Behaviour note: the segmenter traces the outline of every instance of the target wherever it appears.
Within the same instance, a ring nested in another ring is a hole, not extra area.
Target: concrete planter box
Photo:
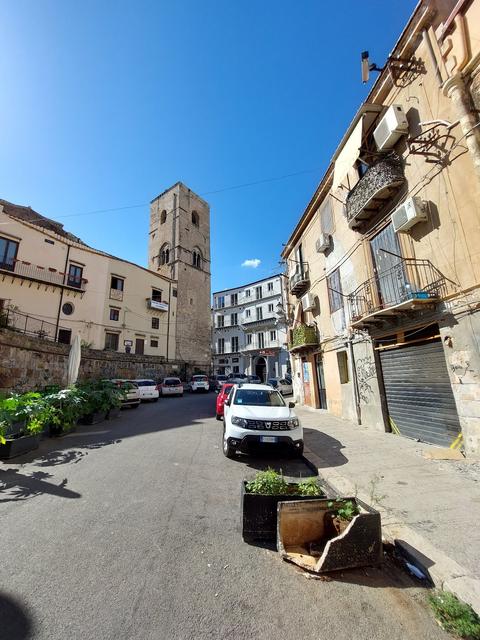
[[[278,511],[277,547],[283,558],[309,571],[320,573],[366,566],[375,566],[382,562],[381,518],[379,513],[358,499],[345,497],[342,501],[323,499],[304,501],[279,502]],[[332,514],[343,500],[353,501],[360,509],[360,513],[345,525],[345,529],[339,533],[332,526]]]
[[[277,507],[280,502],[318,500],[318,497],[302,496],[297,494],[285,495],[259,495],[246,492],[246,480],[241,484],[241,510],[242,518],[241,523],[242,535],[244,542],[250,542],[256,540],[276,540],[277,534]],[[319,479],[319,484],[326,496],[332,495],[330,487]],[[295,482],[289,485],[295,488]]]
[[[79,421],[81,424],[88,425],[92,425],[100,423],[107,418],[108,412],[106,411],[98,411],[82,416]]]
[[[15,438],[7,439],[5,444],[0,444],[0,459],[10,459],[21,455],[36,449],[39,447],[40,439],[41,438],[40,434],[24,435]]]
[[[72,427],[65,430],[62,425],[49,425],[48,430],[49,436],[52,437],[62,437],[68,434],[76,431],[76,425],[72,426]]]

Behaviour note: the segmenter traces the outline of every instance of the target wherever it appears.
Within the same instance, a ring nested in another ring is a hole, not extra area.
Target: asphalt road
[[[40,450],[10,464],[0,463],[1,564],[0,569],[0,640],[164,640],[215,639],[350,640],[448,638],[433,620],[425,602],[425,592],[388,563],[381,569],[347,572],[326,580],[312,580],[282,560],[273,550],[244,544],[239,533],[240,480],[275,461],[256,458],[229,461],[221,452],[221,424],[214,419],[214,394],[165,399],[123,412],[119,419],[80,429],[64,438],[43,441]],[[310,475],[303,462],[283,460],[278,463],[287,475]]]

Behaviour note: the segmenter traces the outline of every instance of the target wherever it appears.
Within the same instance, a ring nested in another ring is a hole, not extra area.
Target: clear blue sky
[[[227,288],[277,272],[280,251],[318,183],[341,136],[369,89],[360,83],[360,52],[368,48],[372,60],[382,65],[414,7],[414,0],[337,0],[333,2],[318,0],[93,0],[2,0],[0,7],[0,59],[2,151],[0,155],[0,196],[63,222],[66,228],[94,246],[143,265],[147,262],[148,201],[180,179],[211,203],[212,290]],[[303,174],[240,188],[227,188],[299,172]],[[257,269],[239,266],[245,259],[261,259]],[[118,210],[87,215],[70,215],[113,208]],[[139,204],[138,208],[120,209]]]

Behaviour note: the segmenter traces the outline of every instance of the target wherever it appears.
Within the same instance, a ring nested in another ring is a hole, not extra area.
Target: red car
[[[226,383],[228,384],[223,384],[217,397],[216,402],[216,419],[221,420],[223,416],[224,412],[224,404],[231,390],[234,385],[233,383]]]

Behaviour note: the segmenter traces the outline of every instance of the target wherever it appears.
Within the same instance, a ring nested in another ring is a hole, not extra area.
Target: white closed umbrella
[[[79,369],[81,358],[81,341],[80,334],[77,334],[75,337],[70,349],[68,361],[67,380],[67,386],[71,386],[77,381]]]

